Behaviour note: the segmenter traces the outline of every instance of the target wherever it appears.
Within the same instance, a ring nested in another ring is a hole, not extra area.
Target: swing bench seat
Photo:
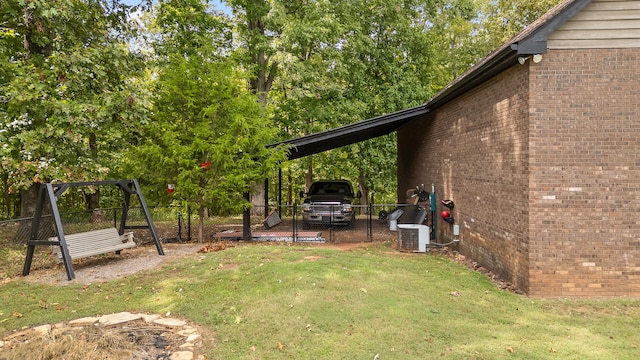
[[[112,252],[121,253],[119,251],[137,246],[133,240],[133,233],[131,232],[119,235],[118,230],[113,228],[103,229],[66,235],[64,236],[70,258],[74,260],[107,253]],[[55,245],[51,247],[53,252],[57,256],[58,262],[63,262],[63,257],[60,245]],[[49,241],[59,241],[58,236],[49,238]]]

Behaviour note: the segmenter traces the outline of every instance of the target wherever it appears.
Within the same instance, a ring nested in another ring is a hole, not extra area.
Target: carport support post
[[[247,241],[251,240],[251,209],[249,208],[244,211],[243,216],[243,240]],[[244,198],[249,202],[251,201],[249,192],[245,192],[244,194]]]
[[[282,210],[282,168],[279,168],[278,175],[278,208],[281,213]]]
[[[432,184],[432,192],[430,198],[430,208],[432,215],[432,226],[430,239],[437,243],[437,210],[436,212],[437,207],[436,206],[437,202],[436,193],[436,189],[435,184]]]
[[[269,196],[269,182],[268,178],[265,178],[264,183],[264,203],[265,207],[264,212],[264,218],[266,219],[269,213],[269,204],[268,200]]]
[[[368,229],[367,233],[368,241],[374,242],[373,241],[373,218],[372,216],[374,208],[374,195],[372,192],[370,201],[368,205]]]

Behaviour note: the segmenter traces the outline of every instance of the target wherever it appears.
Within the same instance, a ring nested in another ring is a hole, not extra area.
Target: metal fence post
[[[293,224],[292,228],[293,234],[292,239],[293,237],[293,242],[297,242],[297,203],[295,202],[294,201],[292,215]]]
[[[373,208],[373,193],[371,196],[371,200],[369,203],[368,218],[367,227],[368,227],[367,231],[367,235],[368,241],[373,242],[373,222],[372,218]]]
[[[177,212],[178,228],[178,240],[181,241],[182,241],[182,223],[181,218],[182,220],[182,214],[181,212]]]
[[[191,215],[192,217],[190,206],[188,206],[187,211],[188,216],[187,219],[188,224],[187,225],[188,231],[187,229],[188,237],[188,241],[191,241],[192,239],[191,233],[192,235],[191,228]]]

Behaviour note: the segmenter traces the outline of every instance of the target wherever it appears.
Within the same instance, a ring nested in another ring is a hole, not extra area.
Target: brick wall
[[[640,49],[610,49],[606,50],[555,50],[545,54],[542,63],[531,65],[530,86],[530,226],[530,296],[587,297],[640,296],[640,87]]]
[[[525,66],[517,66],[512,68],[480,87],[449,103],[426,117],[413,122],[398,130],[398,200],[404,202],[406,190],[422,183],[430,190],[431,184],[436,184],[438,205],[441,199],[451,199],[456,203],[452,213],[460,227],[460,251],[486,267],[507,278],[525,292],[528,288],[528,217],[528,105],[528,74]],[[438,242],[443,243],[451,240],[451,225],[439,219]],[[443,210],[439,204],[438,213]]]
[[[398,199],[403,202],[405,190],[419,184],[436,185],[438,201],[448,198],[455,201],[454,216],[461,229],[460,252],[510,280],[522,290],[535,297],[599,298],[625,296],[640,297],[640,93],[640,49],[604,50],[554,50],[544,55],[542,62],[515,66],[479,87],[398,131]],[[446,242],[450,239],[451,225],[439,221],[439,242]]]

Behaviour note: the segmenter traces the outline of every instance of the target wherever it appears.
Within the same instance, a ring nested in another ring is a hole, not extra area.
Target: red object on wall
[[[450,212],[448,211],[442,211],[441,214],[442,218],[445,219],[449,218],[450,216]]]

